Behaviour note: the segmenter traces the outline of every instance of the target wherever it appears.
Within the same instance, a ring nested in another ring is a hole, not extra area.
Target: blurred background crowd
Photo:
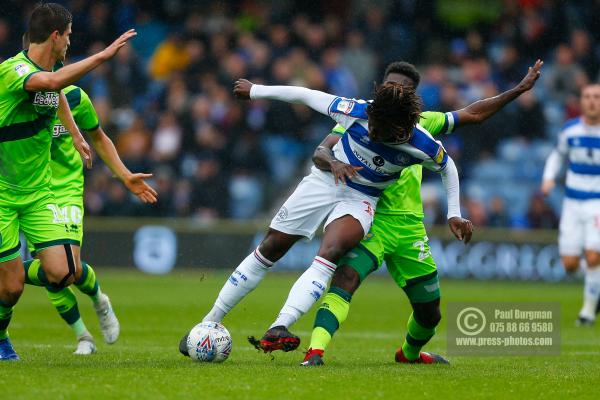
[[[565,120],[579,115],[578,96],[581,86],[600,79],[600,0],[398,0],[262,1],[144,0],[55,0],[71,9],[74,17],[69,58],[73,61],[100,50],[128,28],[135,27],[139,35],[112,62],[95,70],[79,83],[92,98],[104,128],[115,143],[126,165],[135,172],[152,172],[160,198],[157,207],[140,205],[99,161],[86,175],[85,205],[87,215],[191,217],[207,221],[218,218],[245,219],[270,216],[306,172],[314,149],[333,127],[332,121],[305,108],[278,102],[239,102],[232,97],[232,83],[241,76],[260,83],[300,85],[348,97],[367,98],[388,63],[401,59],[416,64],[423,76],[418,90],[427,110],[449,111],[459,109],[479,99],[495,95],[516,85],[538,57],[545,61],[541,78],[533,91],[526,94],[482,125],[466,127],[442,139],[461,171],[464,214],[478,226],[557,227],[560,192],[545,200],[538,192],[543,165]],[[21,37],[34,0],[1,0],[0,5],[0,59],[6,59],[20,50]],[[423,192],[427,223],[444,223],[445,200],[438,177],[426,174]]]

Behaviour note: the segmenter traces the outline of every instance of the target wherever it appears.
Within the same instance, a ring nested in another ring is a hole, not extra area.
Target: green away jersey
[[[49,184],[50,180],[50,148],[52,137],[51,131],[59,104],[59,92],[29,92],[25,90],[25,84],[34,73],[45,71],[28,58],[26,50],[0,64],[0,190],[8,189],[18,192],[33,192]]]
[[[83,173],[83,163],[80,155],[74,146],[72,138],[67,129],[61,123],[57,117],[54,122],[53,137],[51,148],[51,188],[60,202],[70,199],[81,200],[83,193],[84,178]],[[89,97],[81,88],[72,85],[63,90],[76,123],[81,130],[88,131],[95,130],[99,125],[98,117]]]
[[[380,197],[376,209],[376,214],[412,214],[422,218],[423,216],[423,208],[420,193],[422,174],[422,165],[413,165],[403,170],[399,179],[393,184],[386,188]],[[451,112],[445,113],[428,111],[421,114],[421,118],[419,124],[433,135],[452,132],[458,120],[457,112]],[[337,125],[332,129],[332,134],[342,135],[346,132],[342,126]]]

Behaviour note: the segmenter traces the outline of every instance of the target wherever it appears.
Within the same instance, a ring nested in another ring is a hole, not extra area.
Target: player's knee
[[[586,260],[588,267],[600,267],[600,254],[599,252],[591,251],[587,251],[586,254]]]
[[[424,303],[413,303],[413,309],[414,317],[423,327],[431,329],[436,327],[442,319],[441,313],[439,305],[439,299],[432,302]]]
[[[579,269],[580,265],[579,257],[571,256],[563,256],[562,258],[562,262],[566,272],[569,273],[574,273]]]
[[[13,281],[4,283],[4,289],[2,295],[2,299],[3,303],[10,305],[16,304],[20,297],[22,293],[24,288],[23,283],[16,281]]]
[[[360,277],[357,271],[352,268],[348,266],[341,266],[337,268],[337,269],[333,277],[331,285],[343,289],[351,294],[353,294],[360,285]]]
[[[258,248],[262,256],[272,262],[274,262],[280,259],[298,239],[294,235],[290,235],[270,229],[265,237],[260,244]]]
[[[320,249],[317,255],[331,262],[336,263],[349,251],[356,245],[356,243],[337,240],[335,241],[327,242],[322,244]]]

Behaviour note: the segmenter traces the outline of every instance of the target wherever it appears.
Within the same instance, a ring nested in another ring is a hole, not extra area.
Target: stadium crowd
[[[556,227],[560,193],[546,200],[538,194],[543,164],[564,121],[578,115],[578,91],[587,82],[598,81],[600,65],[600,1],[569,2],[548,0],[331,1],[323,2],[283,1],[194,1],[74,0],[60,2],[73,11],[74,19],[69,56],[73,61],[95,52],[132,26],[139,36],[110,63],[95,70],[80,83],[93,100],[104,127],[130,170],[153,173],[160,200],[156,207],[143,207],[99,163],[86,174],[86,215],[119,216],[188,216],[204,220],[219,218],[247,219],[270,215],[307,169],[313,149],[332,128],[332,121],[305,108],[278,102],[237,102],[232,96],[232,83],[241,76],[259,83],[300,85],[348,97],[367,98],[389,61],[405,60],[416,64],[423,75],[419,90],[427,110],[447,111],[461,108],[474,101],[494,95],[517,84],[537,57],[546,60],[537,86],[482,125],[463,128],[442,140],[461,170],[464,212],[477,226]],[[0,60],[19,52],[26,17],[35,1],[5,0],[0,5]],[[423,192],[427,223],[444,222],[444,197],[436,177],[426,176]]]

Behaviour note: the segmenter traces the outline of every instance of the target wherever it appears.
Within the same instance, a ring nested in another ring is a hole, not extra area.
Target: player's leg
[[[316,315],[309,348],[301,365],[306,366],[322,365],[324,353],[333,337],[348,316],[352,297],[360,285],[369,274],[377,269],[381,264],[377,257],[370,251],[361,243],[340,260],[339,265],[335,272],[329,289],[324,297]],[[370,242],[368,247],[375,250],[374,242]],[[379,255],[383,256],[383,247],[380,247]]]
[[[600,201],[586,201],[583,207],[585,223],[585,240],[584,244],[587,267],[585,272],[584,293],[584,299],[583,306],[580,312],[578,322],[581,324],[592,323],[595,321],[597,312],[600,306],[599,302],[600,296]]]
[[[565,271],[569,274],[574,274],[579,270],[581,257],[584,252],[584,248],[586,237],[586,231],[585,216],[580,214],[584,211],[578,201],[568,199],[564,199],[559,228],[559,252]],[[582,326],[594,324],[595,306],[592,310],[590,297],[586,293],[586,289],[584,284],[583,295],[583,305],[575,324]],[[586,308],[586,297],[588,305]]]
[[[203,321],[221,322],[224,317],[249,293],[258,286],[271,266],[288,252],[296,241],[304,237],[311,239],[316,230],[332,209],[332,185],[312,173],[303,179],[294,192],[286,201],[272,220],[266,236],[255,250],[247,256],[226,281],[209,313],[204,316]],[[186,334],[179,342],[179,350],[183,355],[187,355]]]
[[[435,334],[437,326],[441,320],[440,303],[440,288],[437,267],[431,253],[425,228],[421,220],[410,216],[402,216],[405,222],[402,226],[398,227],[399,239],[394,252],[386,256],[386,264],[389,272],[398,286],[404,290],[413,309],[407,323],[407,333],[403,344],[397,351],[395,356],[396,362],[407,363],[449,363],[443,357],[432,353],[421,351]]]
[[[298,337],[290,333],[288,329],[320,299],[327,287],[334,273],[340,259],[349,251],[356,246],[369,231],[373,220],[373,211],[376,200],[363,195],[358,192],[352,192],[346,188],[343,199],[337,203],[329,215],[325,225],[325,231],[319,251],[308,269],[300,276],[291,289],[287,299],[276,319],[260,341],[259,346],[262,350],[267,351],[279,350],[290,351],[298,347],[300,341]]]
[[[292,235],[270,228],[266,235],[257,248],[242,261],[227,280],[221,290],[211,310],[204,317],[202,321],[221,322],[226,315],[246,296],[259,285],[265,276],[269,268],[287,252],[296,241],[303,237],[299,235]]]
[[[5,261],[0,261],[0,361],[19,360],[18,356],[14,350],[8,335],[8,328],[13,312],[14,307],[22,294],[24,283],[24,277],[21,259],[18,255],[11,259],[5,256],[0,259]]]
[[[0,313],[0,361],[5,360],[18,360],[19,358],[13,348],[8,335],[8,328],[12,315],[14,307],[20,297],[23,290],[24,282],[24,276],[22,262],[20,255],[19,230],[18,213],[12,206],[15,202],[8,202],[7,199],[0,198]]]

